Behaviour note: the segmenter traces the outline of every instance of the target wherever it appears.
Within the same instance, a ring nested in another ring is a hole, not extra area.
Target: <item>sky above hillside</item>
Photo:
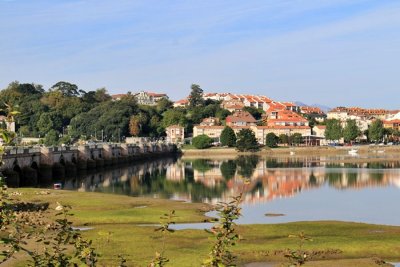
[[[90,90],[105,86],[111,94],[144,90],[167,93],[174,101],[188,95],[191,83],[198,83],[206,92],[228,92],[266,95],[277,100],[298,100],[309,104],[318,103],[333,107],[338,105],[371,107],[400,108],[400,1],[382,0],[369,1],[365,0],[253,0],[249,1],[237,0],[142,0],[0,0],[0,88],[4,88],[13,80],[43,84],[46,89],[60,80],[76,83],[81,89]]]

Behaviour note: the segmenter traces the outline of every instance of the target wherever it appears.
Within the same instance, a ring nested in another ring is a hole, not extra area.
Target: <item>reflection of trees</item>
[[[309,184],[312,186],[316,186],[317,184],[317,179],[315,175],[314,176],[314,172],[311,172],[310,176],[309,177]]]
[[[220,169],[221,173],[225,180],[229,180],[233,178],[235,176],[236,172],[236,162],[233,160],[223,161],[220,167]]]
[[[355,186],[357,185],[358,173],[352,172],[348,172],[347,175],[347,182],[348,186]]]
[[[326,172],[325,180],[327,180],[329,184],[330,185],[334,186],[338,184],[340,185],[341,183],[342,173],[334,172],[328,172],[327,174]]]
[[[285,158],[279,160],[275,158],[268,158],[266,161],[266,167],[269,168],[299,168],[304,167],[305,164],[303,160],[296,160]]]
[[[236,161],[238,172],[238,174],[246,178],[250,178],[253,174],[256,168],[259,161],[259,157],[256,155],[251,155],[249,156],[241,156],[237,157]]]
[[[383,172],[373,172],[375,173],[371,173],[370,177],[377,182],[382,182],[384,176]]]
[[[192,161],[192,165],[193,169],[194,169],[200,172],[206,172],[210,170],[214,167],[211,161],[206,159],[196,159]]]
[[[243,187],[243,177],[250,178],[246,189],[247,201],[268,201],[277,197],[287,197],[292,196],[304,189],[318,187],[325,183],[336,188],[357,188],[387,185],[397,178],[396,173],[382,170],[399,166],[400,162],[358,163],[323,163],[326,168],[307,168],[299,169],[298,166],[310,166],[300,158],[269,158],[263,162],[258,156],[240,156],[233,160],[220,161],[207,159],[189,160],[175,162],[175,160],[162,160],[144,161],[128,167],[128,169],[116,169],[106,170],[100,173],[84,173],[85,179],[75,179],[67,181],[66,186],[71,187],[79,187],[85,190],[91,190],[136,196],[145,195],[150,196],[154,195],[165,198],[177,197],[198,202],[219,200],[223,198],[227,198]]]

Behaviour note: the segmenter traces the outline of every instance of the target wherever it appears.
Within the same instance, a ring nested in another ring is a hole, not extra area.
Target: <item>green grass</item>
[[[370,262],[374,267],[374,261],[370,259],[374,257],[390,260],[400,259],[400,227],[395,227],[339,222],[303,222],[272,225],[250,225],[238,227],[238,231],[244,239],[240,241],[234,250],[239,257],[240,263],[251,262],[286,262],[282,251],[289,248],[294,249],[298,248],[298,239],[288,238],[289,234],[296,234],[303,231],[314,240],[305,244],[304,249],[314,252],[319,255],[313,257],[315,264],[319,262],[325,266],[340,266],[335,264],[338,259],[347,259],[351,266],[364,266],[364,262]],[[140,227],[133,225],[97,225],[96,229],[83,233],[89,238],[93,240],[95,245],[102,255],[102,263],[108,266],[113,264],[118,253],[126,254],[130,263],[136,266],[146,266],[153,256],[155,251],[160,251],[162,247],[162,240],[159,234],[151,227]],[[171,266],[200,266],[202,261],[206,258],[212,242],[205,231],[197,230],[182,230],[168,235],[166,239],[166,256],[171,259]],[[111,232],[109,244],[105,240],[104,234],[107,231]]]
[[[179,215],[176,219],[176,222],[197,222],[206,220],[208,218],[203,213],[211,207],[205,204],[194,204],[178,201],[137,197],[132,197],[120,195],[86,192],[78,192],[59,190],[47,190],[22,188],[15,191],[22,192],[21,200],[33,202],[48,202],[50,205],[50,209],[55,209],[57,201],[63,205],[70,205],[75,216],[72,219],[75,224],[86,224],[90,225],[97,224],[113,224],[118,223],[123,224],[132,223],[136,224],[153,223],[158,223],[160,216],[172,210],[176,210]],[[46,194],[41,194],[41,192],[46,192]]]
[[[155,232],[153,227],[137,226],[143,223],[158,223],[162,214],[174,209],[177,215],[176,222],[195,222],[207,220],[203,213],[209,206],[201,204],[192,204],[175,201],[131,197],[109,194],[60,191],[49,190],[50,194],[37,194],[41,189],[18,189],[22,194],[21,199],[29,201],[51,202],[51,209],[55,206],[56,201],[73,206],[75,224],[90,224],[94,229],[82,232],[87,238],[92,239],[96,248],[102,256],[100,260],[100,266],[117,266],[117,254],[125,254],[130,266],[147,266],[156,251],[162,251],[163,242],[159,232]],[[302,222],[268,225],[250,225],[238,226],[237,230],[243,238],[233,250],[241,263],[250,262],[286,262],[282,252],[287,248],[294,249],[298,248],[298,240],[287,237],[291,234],[298,234],[302,231],[313,238],[313,242],[307,242],[303,248],[315,254],[310,262],[305,266],[376,266],[374,257],[395,261],[400,259],[400,227],[331,221],[323,222]],[[206,258],[212,243],[207,233],[202,230],[183,230],[167,235],[165,244],[166,248],[166,256],[171,260],[168,266],[200,266],[202,261]],[[137,208],[145,205],[145,208]]]

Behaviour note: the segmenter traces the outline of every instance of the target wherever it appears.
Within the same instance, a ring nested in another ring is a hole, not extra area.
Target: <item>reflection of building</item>
[[[166,128],[167,142],[176,144],[181,143],[183,142],[184,138],[184,129],[182,126],[176,125],[171,125]]]
[[[248,164],[244,161],[234,160],[225,161],[215,160],[184,160],[164,159],[145,162],[122,169],[107,170],[101,173],[89,174],[82,179],[75,179],[67,181],[63,187],[67,189],[78,188],[82,191],[95,191],[110,192],[137,195],[154,195],[190,201],[215,203],[221,201],[230,201],[232,196],[237,196],[240,192],[244,192],[244,203],[255,203],[273,201],[274,199],[292,197],[301,192],[327,184],[332,187],[339,189],[359,189],[367,187],[378,187],[394,185],[399,186],[400,182],[399,174],[400,162],[360,163],[326,163],[327,158],[322,158],[315,156],[302,158],[271,158]],[[244,173],[248,173],[249,184],[245,183]],[[226,170],[234,172],[227,175]]]
[[[185,176],[185,171],[184,164],[178,163],[174,164],[172,164],[167,167],[166,170],[166,176],[167,180],[176,181],[180,181],[184,180]]]

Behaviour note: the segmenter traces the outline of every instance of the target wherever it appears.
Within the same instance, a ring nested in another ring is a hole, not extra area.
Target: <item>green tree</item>
[[[257,140],[253,131],[249,129],[243,129],[239,131],[237,135],[237,139],[236,146],[239,151],[255,151],[259,150],[259,146]]]
[[[192,84],[191,87],[191,92],[189,98],[189,107],[193,108],[194,107],[201,106],[204,104],[203,93],[203,89],[201,89],[199,85],[195,84]]]
[[[220,119],[220,121],[221,121],[225,120],[227,116],[231,115],[231,112],[229,110],[223,109],[221,109],[217,111],[215,115],[216,117]]]
[[[232,147],[236,145],[236,136],[232,128],[228,126],[226,126],[221,133],[220,140],[222,146],[225,146]]]
[[[301,134],[299,133],[295,133],[291,136],[291,140],[292,144],[298,145],[302,143],[303,142],[303,138]]]
[[[68,82],[62,81],[60,81],[53,85],[50,89],[52,91],[58,91],[62,93],[64,97],[65,96],[79,96],[80,92],[77,85],[76,84],[72,84]]]
[[[180,109],[171,109],[166,111],[162,114],[163,116],[161,123],[161,125],[165,128],[166,128],[171,125],[178,124],[183,126],[184,128],[187,124],[186,115],[184,110]]]
[[[243,107],[242,110],[245,111],[249,112],[256,120],[260,120],[263,113],[265,113],[261,108],[251,107],[245,106],[247,107]]]
[[[37,123],[37,127],[41,136],[42,136],[46,135],[51,129],[58,130],[63,127],[62,126],[62,120],[59,115],[53,112],[48,112],[46,113],[42,113]]]
[[[60,134],[56,131],[52,129],[46,133],[44,140],[44,144],[47,146],[54,146],[58,145],[59,135]]]
[[[369,139],[372,141],[377,142],[381,141],[384,135],[384,129],[382,120],[376,119],[371,124],[369,128],[368,135]]]
[[[192,141],[193,146],[198,149],[204,149],[210,147],[213,141],[209,136],[202,134],[204,135],[200,135],[193,138]]]
[[[275,134],[271,132],[266,135],[265,144],[266,146],[271,148],[276,147],[277,147],[277,146],[279,139]]]
[[[346,125],[343,130],[343,135],[345,143],[346,142],[351,142],[355,140],[360,134],[361,133],[359,128],[355,120],[349,120],[351,119],[347,120]]]
[[[280,134],[279,137],[279,143],[282,144],[287,144],[289,143],[289,139],[288,135],[284,134]]]
[[[173,102],[172,102],[169,100],[165,98],[160,99],[157,103],[156,108],[157,110],[160,114],[173,107]]]
[[[325,121],[327,122],[326,123],[325,138],[328,140],[339,140],[342,136],[342,127],[340,121],[336,119],[329,119]]]

